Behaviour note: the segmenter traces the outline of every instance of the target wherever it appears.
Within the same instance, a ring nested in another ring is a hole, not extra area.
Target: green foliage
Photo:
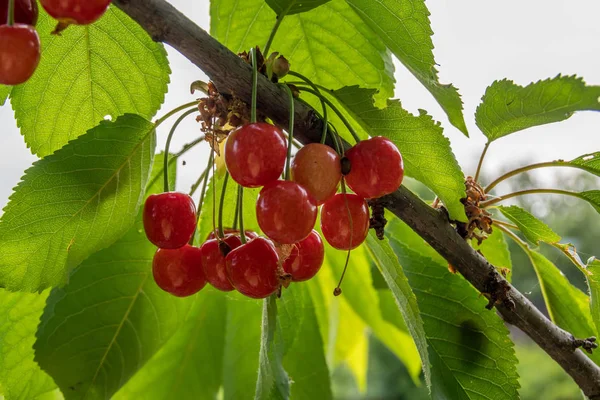
[[[559,76],[554,78],[536,82],[523,87],[516,84],[509,80],[496,81],[487,88],[475,116],[477,125],[486,136],[490,142],[515,132],[531,127],[561,121],[567,119],[576,111],[589,110],[600,111],[600,86],[586,86],[582,79],[572,76]]]
[[[12,90],[12,88],[11,86],[1,85],[0,83],[0,106],[3,106],[5,103],[9,95]]]
[[[372,100],[372,90],[367,90],[356,87],[345,87],[332,93],[350,113],[356,123],[372,136],[385,136],[392,140],[398,147],[402,153],[406,174],[422,182],[438,195],[449,211],[451,218],[465,222],[464,207],[459,200],[465,196],[464,175],[451,149],[449,140],[443,135],[443,130],[439,124],[433,121],[431,117],[424,113],[416,117],[403,109],[399,101],[395,100],[388,101],[386,108],[380,109],[374,107]]]
[[[505,268],[512,271],[512,262],[509,249],[503,234],[499,229],[493,229],[492,234],[488,235],[487,239],[482,242],[479,246],[476,239],[472,239],[472,244],[475,249],[481,252],[488,261],[497,268]],[[506,277],[510,282],[511,276],[510,274]]]
[[[589,285],[590,299],[590,307],[592,319],[594,323],[596,328],[596,332],[600,332],[600,265],[600,261],[592,257],[588,262],[586,268],[587,272],[586,277]]]
[[[302,74],[317,83],[335,89],[345,86],[353,85],[380,90],[380,98],[385,99],[393,96],[393,67],[390,55],[380,39],[343,0],[332,0],[308,12],[288,16],[284,19],[270,49],[279,52],[291,61],[291,69]],[[211,5],[211,34],[218,40],[234,52],[248,51],[252,46],[258,45],[262,47],[266,43],[271,27],[275,24],[276,14],[261,0],[246,0],[242,8],[235,0],[212,0]]]
[[[346,0],[350,5],[363,20],[379,37],[388,48],[429,91],[436,99],[448,116],[450,122],[467,136],[468,134],[462,111],[462,101],[456,88],[450,84],[443,84],[439,83],[433,52],[433,44],[431,38],[433,32],[430,27],[429,12],[423,0]]]
[[[587,201],[599,214],[600,212],[600,190],[588,190],[590,191],[585,191],[578,193],[574,194],[581,199]]]
[[[34,360],[34,353],[33,346],[38,323],[48,296],[48,291],[41,293],[12,293],[0,288],[0,398],[4,395],[5,400],[25,400],[37,398],[38,396],[53,390],[56,386],[51,377],[44,372]]]
[[[125,113],[135,113],[147,119],[151,118],[162,104],[169,80],[170,68],[162,45],[155,43],[140,26],[115,7],[111,7],[99,21],[89,26],[72,26],[60,35],[50,34],[57,22],[45,13],[40,6],[40,16],[37,28],[41,38],[42,55],[40,63],[34,75],[27,83],[15,87],[11,94],[11,100],[19,126],[27,144],[33,153],[41,157],[48,155],[95,126],[108,115],[113,119]]]
[[[597,176],[600,176],[600,152],[593,152],[595,153],[586,154],[576,158],[568,162],[572,166],[576,167],[591,173]]]
[[[290,15],[305,12],[317,7],[330,1],[331,0],[266,0],[266,2],[273,10],[278,15],[283,15],[281,14]]]
[[[512,205],[514,206],[499,206],[498,208],[504,216],[513,222],[530,242],[537,246],[541,240],[542,241],[551,244],[561,241],[561,237],[553,231],[550,227],[522,208]]]
[[[97,250],[108,246],[124,234],[133,222],[142,199],[154,154],[155,144],[154,125],[143,118],[135,115],[125,115],[112,122],[105,121],[52,155],[34,163],[25,173],[5,209],[0,224],[0,284],[10,290],[35,291],[66,283],[68,272]]]
[[[66,286],[51,292],[38,329],[35,347],[37,363],[53,377],[67,399],[94,399],[109,398],[174,334],[185,319],[193,299],[179,299],[159,289],[152,277],[152,259],[156,249],[147,239],[143,232],[142,213],[140,212],[134,226],[120,239],[111,246],[93,255],[74,270]],[[159,171],[162,164],[162,158],[158,156],[155,171]],[[157,185],[149,190],[154,191],[161,186]]]

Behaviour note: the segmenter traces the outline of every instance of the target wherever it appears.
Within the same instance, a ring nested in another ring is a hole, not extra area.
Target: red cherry
[[[307,238],[294,245],[290,254],[283,264],[284,271],[292,275],[292,281],[305,281],[310,279],[315,276],[322,266],[324,259],[324,247],[320,236],[314,229]]]
[[[191,295],[202,289],[206,284],[206,279],[202,267],[200,249],[186,244],[185,246],[177,249],[158,249],[153,258],[153,274],[155,281],[160,288],[178,297],[183,297]]]
[[[196,209],[192,198],[187,194],[175,192],[168,192],[149,196],[145,203],[143,215],[144,228],[147,236],[150,241],[157,246],[164,249],[173,249],[181,247],[187,244],[191,238],[196,228]]]
[[[271,241],[262,237],[258,237],[238,247],[230,252],[225,258],[227,273],[233,286],[241,293],[249,297],[256,298],[264,298],[274,293],[279,288],[278,269],[279,258],[275,248]]]
[[[404,168],[401,154],[393,142],[386,138],[382,137],[373,137],[373,138],[359,142],[345,153],[351,164],[351,169],[345,178],[348,185],[355,193],[364,198],[377,198],[392,193],[398,189],[402,182],[404,174]]]
[[[278,127],[265,123],[260,122],[245,125],[230,133],[225,146],[225,160],[227,168],[232,178],[239,184],[245,187],[260,187],[278,179],[282,174],[287,154],[286,142],[283,133]]]
[[[229,235],[234,235],[239,236],[240,231],[238,229],[228,228],[224,228],[223,231],[225,238]],[[255,238],[259,236],[256,232],[249,230],[245,230],[245,234],[247,239],[250,240]],[[211,231],[207,236],[206,241],[213,239],[216,239],[216,236],[215,231]]]
[[[29,25],[35,26],[38,18],[38,8],[36,0],[15,0],[14,7],[14,22]],[[0,0],[0,23],[3,24],[7,23],[8,19],[8,6],[9,0]]]
[[[321,212],[321,226],[322,232],[325,238],[330,245],[337,249],[344,250],[350,250],[359,246],[366,238],[369,227],[369,209],[366,201],[361,197],[355,194],[338,194],[323,204]],[[350,212],[351,219],[349,218],[348,209]]]
[[[336,152],[330,147],[326,145],[318,143],[311,143],[301,148],[296,154],[291,165],[292,179],[305,187],[317,202],[319,206],[335,194],[342,176],[340,158]]]
[[[235,249],[241,245],[241,241],[240,237],[233,234],[225,236],[221,245],[217,239],[211,239],[206,241],[200,248],[202,255],[202,264],[207,281],[215,288],[222,291],[230,291],[234,289],[227,275],[225,263],[225,256],[223,250],[229,252]]]
[[[25,82],[32,76],[38,65],[40,58],[40,44],[39,37],[36,31],[32,26],[21,24],[15,24],[12,26],[4,25],[0,26],[0,83],[7,85],[17,85]]]
[[[103,15],[111,2],[111,0],[40,0],[43,7],[52,17],[63,23],[85,25],[93,23]]]
[[[317,216],[318,208],[316,202],[303,186],[295,182],[279,180],[266,185],[259,194],[256,205],[256,211],[258,223],[262,231],[271,239],[282,244],[291,244],[299,242],[308,236],[313,229]]]

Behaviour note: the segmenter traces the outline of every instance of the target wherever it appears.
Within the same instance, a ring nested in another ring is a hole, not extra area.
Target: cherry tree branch
[[[476,288],[490,298],[490,308],[495,305],[499,313],[505,321],[516,326],[528,335],[557,362],[570,375],[589,398],[600,399],[600,369],[577,347],[581,344],[569,333],[552,323],[522,294],[508,283],[489,262],[470,247],[468,243],[457,234],[444,211],[431,208],[408,189],[401,187],[398,191],[382,199],[388,209],[405,222],[438,252]],[[251,67],[164,0],[114,0],[113,3],[141,25],[154,40],[170,45],[206,73],[220,92],[234,94],[249,103],[251,98]],[[258,85],[258,108],[280,125],[286,127],[289,120],[289,102],[285,90],[260,75]],[[322,122],[308,106],[298,101],[295,105],[295,137],[303,143],[319,142],[323,130]]]

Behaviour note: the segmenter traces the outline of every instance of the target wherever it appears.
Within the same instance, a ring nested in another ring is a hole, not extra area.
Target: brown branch
[[[600,399],[600,369],[577,346],[582,344],[549,320],[522,294],[508,283],[488,261],[471,248],[455,231],[444,212],[431,208],[406,188],[402,187],[396,192],[383,198],[386,207],[405,222],[423,238],[470,282],[479,291],[488,295],[505,321],[516,326],[528,335],[569,373],[585,394],[592,399]],[[251,69],[242,60],[164,0],[114,0],[115,4],[143,27],[153,39],[172,46],[206,73],[222,93],[234,93],[246,102],[251,102]],[[259,76],[258,107],[278,124],[285,127],[288,123],[288,102],[285,91],[262,76]],[[296,101],[295,110],[295,137],[304,143],[318,142],[322,131],[322,123],[306,105]]]

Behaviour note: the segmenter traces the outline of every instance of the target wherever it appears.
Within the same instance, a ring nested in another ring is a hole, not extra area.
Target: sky
[[[396,62],[396,96],[407,110],[417,114],[417,109],[425,109],[442,124],[465,174],[473,174],[485,139],[474,124],[474,112],[486,88],[495,80],[507,78],[521,85],[562,74],[582,76],[589,85],[600,85],[600,25],[597,21],[600,10],[600,2],[596,0],[510,0],[499,2],[476,0],[430,0],[426,2],[431,14],[431,23],[433,32],[434,51],[441,83],[452,83],[459,88],[464,104],[464,115],[471,137],[467,138],[449,123],[444,113],[434,99],[402,65]],[[574,158],[600,149],[600,113],[582,111],[564,122],[534,128],[500,139],[490,147],[484,166],[485,172],[496,176],[510,167],[536,161]],[[26,146],[16,126],[11,108],[6,105],[0,108],[0,132],[2,139],[0,150],[0,207],[4,206],[23,173],[35,160]],[[173,49],[167,48],[172,70],[171,83],[162,109],[157,115],[196,98],[189,93],[189,83],[198,79],[207,80],[203,73]],[[186,192],[205,165],[206,149],[188,153],[185,166],[180,166],[177,188]],[[205,29],[209,30],[209,0],[171,0],[172,4]],[[198,124],[189,118],[173,140],[172,149],[176,150],[198,135]],[[555,175],[555,169],[537,173],[542,182],[551,182]],[[169,123],[159,129],[158,148],[164,146]]]

